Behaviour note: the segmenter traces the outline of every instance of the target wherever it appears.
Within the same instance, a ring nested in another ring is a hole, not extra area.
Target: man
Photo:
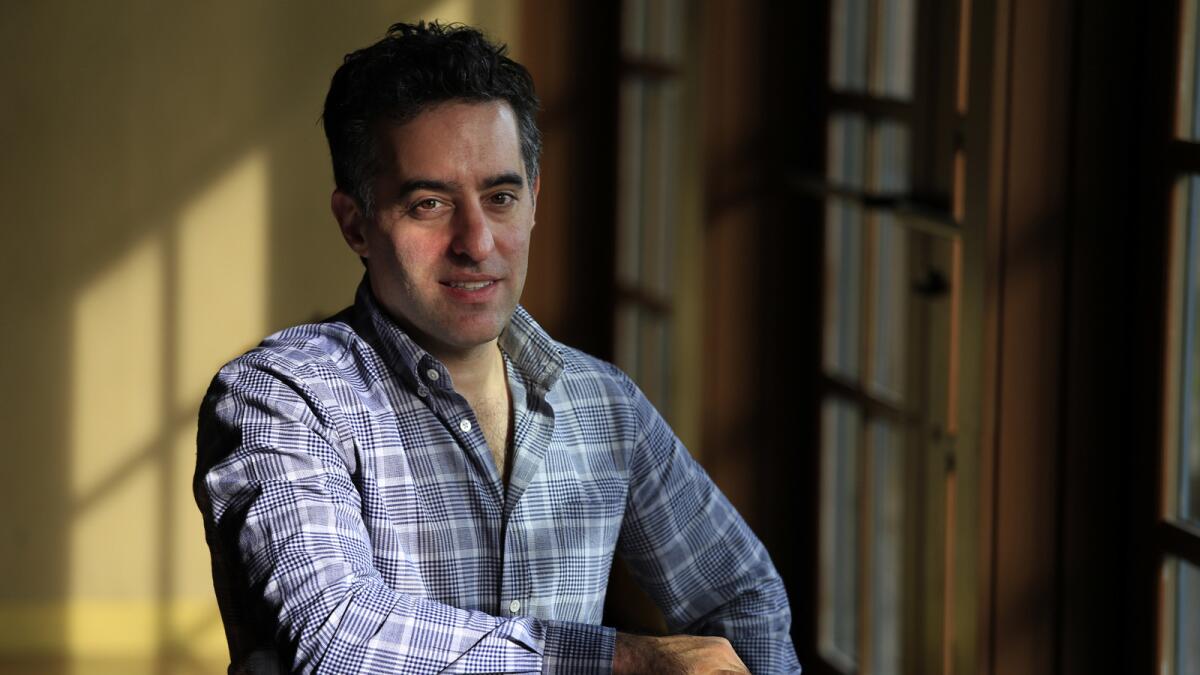
[[[346,241],[367,267],[353,307],[322,323],[286,329],[219,371],[201,408],[195,491],[202,510],[234,672],[392,673],[397,672],[742,672],[798,672],[785,592],[765,550],[633,383],[615,367],[552,341],[519,305],[539,188],[536,102],[528,72],[472,28],[397,24],[381,42],[349,55],[334,77],[323,114],[337,181],[331,208]],[[621,554],[680,635],[659,638],[619,634],[599,624],[613,553]]]

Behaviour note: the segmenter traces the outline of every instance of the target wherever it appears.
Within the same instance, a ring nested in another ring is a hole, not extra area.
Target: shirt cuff
[[[611,673],[616,632],[614,628],[596,625],[558,621],[543,621],[546,627],[543,657],[543,673]]]

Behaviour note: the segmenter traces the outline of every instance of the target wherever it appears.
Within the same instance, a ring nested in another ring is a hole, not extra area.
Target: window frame
[[[1200,298],[1189,298],[1188,280],[1200,271],[1200,260],[1189,259],[1188,250],[1198,245],[1191,238],[1200,236],[1200,223],[1189,223],[1189,211],[1196,210],[1191,201],[1200,199],[1200,129],[1191,129],[1194,139],[1184,138],[1184,113],[1200,114],[1200,103],[1196,102],[1197,47],[1200,42],[1200,4],[1193,0],[1178,0],[1168,9],[1176,27],[1174,43],[1166,50],[1171,60],[1168,105],[1162,191],[1151,192],[1151,198],[1166,202],[1157,212],[1162,214],[1167,264],[1163,275],[1162,394],[1159,463],[1156,481],[1157,493],[1153,542],[1157,580],[1155,636],[1155,663],[1160,672],[1168,672],[1179,653],[1173,634],[1178,616],[1176,609],[1177,575],[1172,572],[1172,560],[1185,561],[1200,568],[1200,525],[1187,522],[1181,515],[1181,481],[1188,479],[1182,466],[1184,445],[1189,441],[1181,435],[1187,383],[1183,382],[1188,355],[1189,326],[1185,325],[1197,308],[1186,309],[1188,302],[1200,302]]]
[[[802,174],[793,176],[792,188],[822,200],[836,198],[855,202],[864,208],[862,245],[864,278],[859,326],[861,350],[859,373],[853,380],[828,372],[823,348],[820,356],[818,402],[838,400],[856,407],[862,417],[860,463],[864,482],[870,473],[872,419],[888,419],[904,440],[905,450],[916,481],[946,480],[921,503],[911,503],[910,536],[920,542],[922,534],[935,533],[905,555],[910,569],[902,594],[908,599],[901,672],[931,672],[930,665],[946,669],[953,658],[954,593],[956,552],[955,435],[958,430],[957,386],[962,294],[962,255],[964,183],[962,158],[965,121],[967,35],[970,0],[915,2],[913,90],[909,99],[899,100],[868,93],[874,77],[868,67],[866,92],[835,90],[826,68],[824,98],[825,120],[839,113],[862,114],[871,137],[880,121],[896,121],[909,131],[910,189],[900,194],[833,184],[829,179]],[[950,241],[948,312],[941,325],[949,328],[945,336],[930,335],[931,317],[920,316],[925,303],[908,300],[908,405],[874,393],[872,298],[870,251],[874,249],[880,213],[893,213],[896,227],[910,237],[909,267],[931,263],[933,239]],[[857,566],[860,572],[859,662],[870,663],[870,645],[862,643],[869,630],[870,517],[861,517]],[[820,619],[814,623],[816,650],[822,672],[854,673],[854,664],[828,651]],[[956,55],[951,67],[938,64],[938,46],[922,36],[943,35],[945,26],[952,28],[953,44],[939,47]],[[951,354],[944,368],[931,367],[930,346],[941,337]],[[871,496],[864,483],[858,490],[864,497],[860,512],[871,513]],[[870,2],[870,25],[878,25],[881,2]],[[945,388],[931,393],[930,381],[946,380]],[[816,598],[824,593],[818,566]],[[917,606],[934,606],[935,611],[915,612]],[[830,25],[834,21],[831,2],[827,7]],[[867,54],[867,64],[877,63],[875,54]],[[818,523],[828,520],[817,508]],[[863,157],[871,157],[869,139]],[[817,606],[818,616],[828,610]]]

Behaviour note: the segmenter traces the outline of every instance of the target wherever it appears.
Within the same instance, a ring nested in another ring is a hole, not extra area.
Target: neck
[[[463,393],[482,391],[498,377],[503,378],[503,362],[497,339],[466,351],[426,350],[444,365],[450,373],[455,389]]]

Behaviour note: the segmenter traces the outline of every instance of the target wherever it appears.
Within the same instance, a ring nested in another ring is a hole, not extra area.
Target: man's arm
[[[641,434],[631,464],[630,498],[619,542],[619,551],[638,581],[663,610],[672,633],[726,637],[751,672],[798,672],[800,668],[790,636],[790,612],[783,584],[762,544],[636,386],[621,374],[628,395],[634,400]]]
[[[614,675],[631,675],[643,673],[667,674],[686,673],[699,675],[712,673],[735,674],[746,674],[750,672],[734,651],[728,640],[722,637],[680,635],[661,637],[643,636],[618,633],[614,651],[613,670]]]
[[[339,437],[334,419],[338,412],[325,406],[301,378],[277,371],[271,364],[244,359],[218,374],[201,410],[196,494],[216,557],[230,558],[250,610],[265,613],[274,630],[274,642],[291,671],[324,673],[487,672],[593,671],[607,667],[612,655],[614,631],[600,627],[519,617],[505,619],[456,608],[393,590],[374,567],[372,543],[361,515],[361,497],[353,481],[353,440]]]

